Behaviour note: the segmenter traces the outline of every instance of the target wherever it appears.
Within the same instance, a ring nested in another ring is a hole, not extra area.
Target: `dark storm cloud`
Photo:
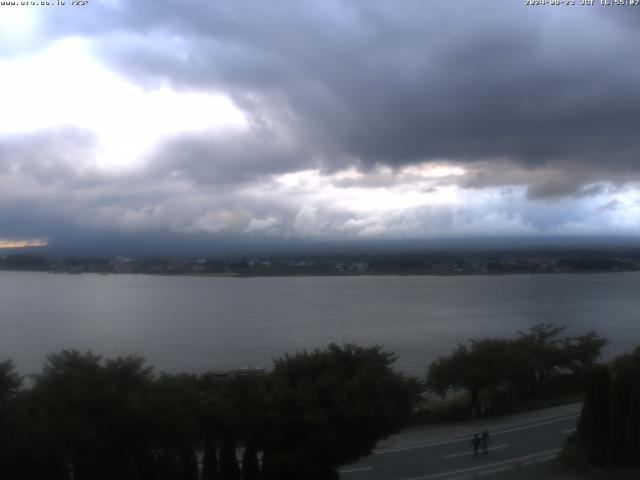
[[[591,165],[574,161],[560,161],[522,168],[515,168],[513,162],[503,161],[480,161],[466,167],[465,174],[451,181],[465,188],[474,189],[490,188],[505,185],[518,185],[527,186],[527,198],[531,200],[553,200],[565,197],[582,198],[604,194],[612,194],[626,184],[633,184],[640,181],[640,172],[633,164],[613,166],[604,163]]]
[[[39,35],[24,43],[0,43],[0,56],[18,58],[71,35],[88,39],[92,54],[122,76],[149,90],[167,85],[175,91],[202,91],[228,96],[246,117],[247,127],[206,133],[196,131],[161,139],[132,171],[104,173],[95,166],[96,137],[81,129],[67,129],[0,138],[0,231],[41,237],[47,230],[67,241],[80,232],[120,231],[135,236],[159,231],[162,235],[280,235],[286,238],[361,235],[473,235],[486,230],[532,235],[573,222],[589,223],[594,208],[581,210],[579,203],[611,195],[611,187],[640,179],[640,63],[636,62],[639,9],[608,9],[604,7],[526,8],[521,2],[491,1],[311,1],[94,0],[87,8],[53,8],[42,14]],[[423,206],[374,211],[363,208],[370,197],[359,197],[352,191],[334,205],[331,200],[348,190],[394,189],[396,196],[417,188],[425,197]],[[427,163],[462,166],[465,172],[424,181],[404,165]],[[462,206],[428,205],[439,189],[464,187]],[[286,184],[274,175],[311,169],[321,171],[315,177]],[[502,186],[515,186],[496,199],[483,191]],[[346,167],[356,167],[360,175],[330,175]],[[623,211],[622,202],[598,212]]]
[[[550,199],[564,197],[569,195],[575,198],[594,196],[602,194],[606,191],[605,185],[597,185],[582,186],[580,180],[576,180],[572,181],[566,178],[562,178],[558,180],[551,180],[544,183],[538,183],[529,186],[527,190],[527,198],[536,200],[539,199]]]
[[[325,163],[359,160],[364,164],[383,163],[393,165],[436,159],[467,161],[502,158],[530,166],[567,160],[585,169],[607,165],[614,169],[639,168],[640,138],[636,133],[640,109],[640,68],[635,60],[637,12],[615,13],[601,6],[558,9],[526,8],[519,2],[435,2],[409,1],[399,4],[386,2],[246,2],[144,1],[95,4],[82,23],[65,18],[63,23],[51,22],[51,33],[77,33],[94,37],[97,52],[122,72],[149,85],[166,80],[177,88],[207,88],[228,92],[248,114],[263,118],[277,117],[310,145],[312,151],[323,151]],[[263,173],[267,162],[248,161],[246,173]],[[308,162],[303,151],[283,155],[295,155],[302,163]],[[254,152],[243,157],[262,155],[257,141]],[[204,148],[201,141],[192,148]],[[216,155],[217,144],[210,143]],[[224,170],[224,164],[211,167]]]
[[[271,131],[266,127],[258,127],[254,126],[249,132],[216,135],[208,134],[185,134],[173,137],[160,143],[150,156],[153,177],[164,177],[181,178],[199,184],[217,185],[250,182],[276,174],[321,166],[321,152],[315,152],[309,143],[304,143],[301,138],[283,139],[279,133]]]

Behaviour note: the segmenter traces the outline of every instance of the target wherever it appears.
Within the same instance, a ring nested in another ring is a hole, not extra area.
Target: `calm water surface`
[[[432,277],[315,277],[225,278],[116,275],[54,275],[43,273],[0,272],[0,358],[13,357],[22,373],[37,372],[46,354],[66,348],[87,349],[106,355],[140,353],[159,369],[173,371],[235,368],[250,365],[270,368],[272,359],[286,352],[322,347],[331,342],[355,342],[362,345],[381,344],[398,355],[397,368],[421,376],[432,359],[450,351],[457,342],[484,336],[510,336],[541,321],[565,324],[569,335],[595,329],[612,341],[605,352],[608,357],[640,345],[640,273]]]

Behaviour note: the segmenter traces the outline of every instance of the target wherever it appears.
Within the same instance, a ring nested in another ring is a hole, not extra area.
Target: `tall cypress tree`
[[[202,480],[215,480],[218,476],[218,456],[214,436],[210,434],[206,436],[203,459],[203,463]]]
[[[636,378],[630,400],[630,407],[628,415],[627,429],[624,441],[623,454],[626,465],[630,467],[640,467],[640,377]]]
[[[260,472],[259,463],[257,455],[257,450],[252,443],[248,443],[245,449],[242,460],[242,476],[243,480],[258,480],[260,477]]]
[[[222,446],[220,453],[220,478],[224,480],[240,480],[240,471],[236,453],[236,446],[235,441],[231,433],[227,431],[224,435]]]
[[[194,451],[188,448],[185,448],[181,450],[179,458],[179,473],[178,475],[180,480],[198,480],[198,474],[197,459],[196,455]]]
[[[163,450],[160,454],[157,461],[158,467],[158,480],[178,480],[178,468],[178,460],[174,452],[167,450]]]
[[[606,366],[602,366],[595,369],[593,373],[593,391],[588,413],[586,428],[586,440],[589,458],[596,464],[604,464],[606,461],[607,446],[609,435],[609,419],[611,387],[611,375],[609,370]]]
[[[297,480],[293,475],[285,459],[283,459],[281,455],[266,450],[263,455],[261,474],[261,480]]]
[[[622,375],[618,372],[612,383],[611,393],[610,420],[609,436],[607,444],[606,464],[619,465],[622,461],[622,449],[624,442],[627,418],[629,411],[629,407],[628,402],[630,394],[630,387],[626,373],[622,373]]]
[[[595,396],[595,387],[596,383],[595,378],[596,372],[591,372],[586,379],[585,386],[585,391],[582,409],[577,428],[577,435],[583,442],[588,443],[590,435],[590,428],[592,420],[592,415],[594,415],[593,405]]]
[[[630,417],[632,409],[632,396],[640,375],[640,362],[638,363],[630,356],[626,355],[616,360],[613,367],[614,373],[611,403],[611,413],[607,460],[609,464],[616,466],[629,466],[634,462],[626,457],[626,450],[632,446],[627,444],[628,437],[633,436],[634,427],[630,423]]]
[[[147,451],[139,454],[136,461],[137,463],[137,468],[138,476],[140,480],[156,480],[158,475],[157,470],[157,460],[152,453]]]
[[[619,467],[640,467],[640,354],[619,356],[610,366],[598,366],[592,373],[587,384],[584,403],[578,430],[579,437],[586,444],[589,460],[596,465]]]

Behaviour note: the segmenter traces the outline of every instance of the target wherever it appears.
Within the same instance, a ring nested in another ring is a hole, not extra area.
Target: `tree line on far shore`
[[[442,393],[465,390],[470,398],[469,411],[475,414],[481,397],[514,402],[552,390],[580,391],[596,367],[596,361],[606,341],[593,332],[576,337],[561,337],[564,328],[549,324],[539,324],[513,339],[482,339],[457,347],[452,353],[431,363],[425,382],[399,373],[392,368],[396,357],[379,346],[367,348],[351,345],[329,345],[326,349],[287,355],[277,359],[269,373],[240,375],[156,373],[141,356],[106,358],[88,352],[64,351],[47,356],[40,373],[34,376],[28,388],[10,360],[0,362],[0,478],[19,480],[185,480],[292,480],[296,479],[321,480],[338,478],[337,468],[369,455],[379,440],[401,429],[425,404],[424,391]]]

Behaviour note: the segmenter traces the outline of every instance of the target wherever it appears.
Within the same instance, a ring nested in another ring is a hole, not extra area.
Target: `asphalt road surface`
[[[355,464],[343,467],[340,471],[342,480],[464,480],[494,476],[502,478],[519,478],[518,470],[549,461],[557,455],[569,436],[574,432],[579,416],[575,412],[567,415],[539,420],[535,422],[498,428],[494,431],[490,431],[489,454],[474,456],[470,436],[446,440],[429,442],[426,434],[425,442],[393,448],[381,448],[368,457]],[[474,424],[480,434],[483,429],[478,424]],[[513,475],[504,474],[511,471]]]

